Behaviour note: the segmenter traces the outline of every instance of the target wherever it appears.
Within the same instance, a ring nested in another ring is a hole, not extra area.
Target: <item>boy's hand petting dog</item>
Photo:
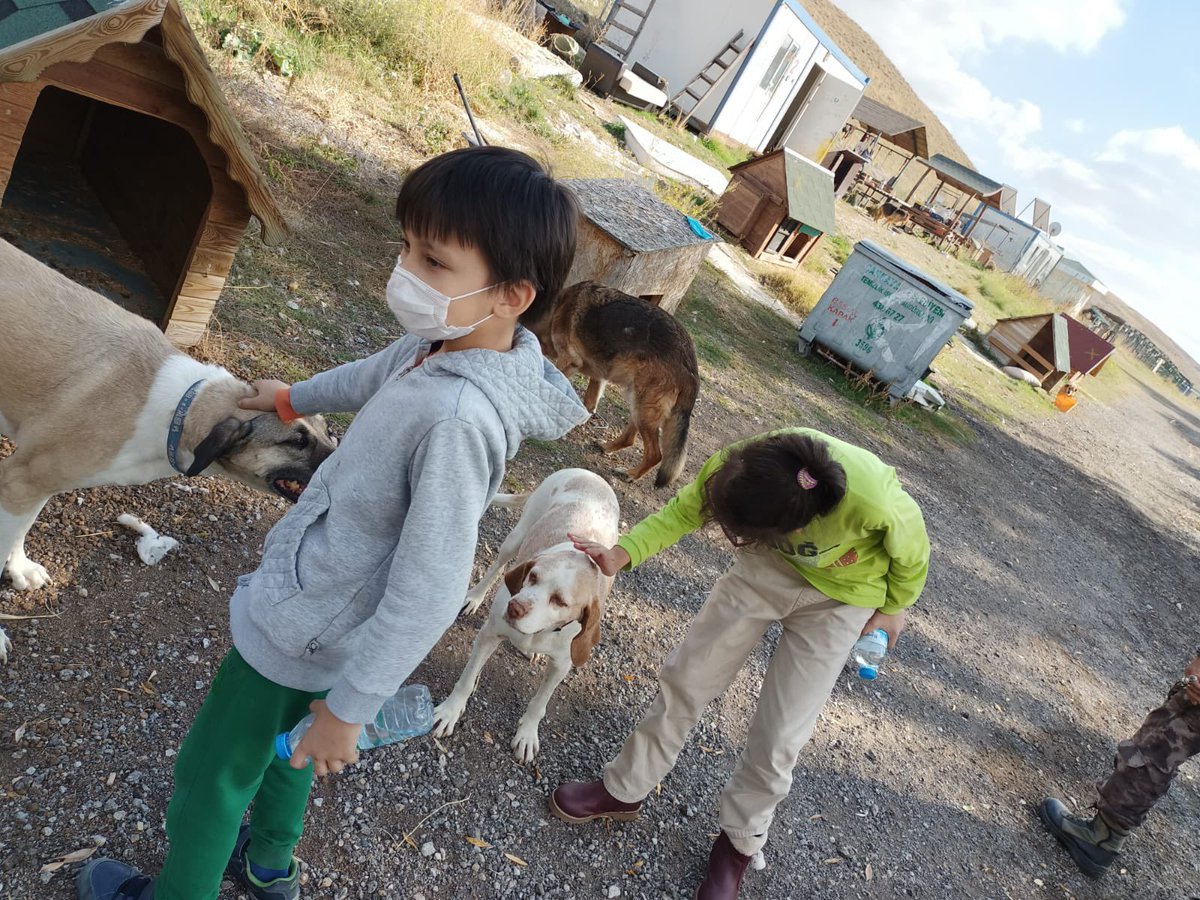
[[[287,383],[272,379],[262,379],[252,382],[251,386],[255,389],[256,393],[239,401],[239,406],[244,409],[257,410],[267,412],[275,411],[276,407],[275,399],[279,390],[290,387]]]
[[[568,538],[573,542],[574,548],[588,555],[605,576],[613,576],[631,562],[629,554],[620,546],[606,547],[598,542],[580,539],[568,533]]]
[[[324,700],[317,699],[310,704],[310,711],[316,716],[311,726],[301,739],[290,760],[290,765],[296,769],[304,769],[311,760],[314,766],[314,774],[318,777],[341,772],[345,766],[358,760],[357,741],[363,725],[344,722],[330,712]]]

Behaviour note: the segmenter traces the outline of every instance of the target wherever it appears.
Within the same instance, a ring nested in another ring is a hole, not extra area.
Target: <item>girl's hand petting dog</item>
[[[629,554],[619,546],[607,547],[600,543],[577,538],[572,535],[568,534],[568,538],[573,542],[575,549],[587,554],[598,567],[605,576],[613,576],[631,562]]]
[[[317,699],[310,704],[310,710],[315,716],[313,723],[298,744],[290,760],[290,765],[296,769],[304,769],[311,760],[314,766],[314,774],[318,777],[341,772],[345,765],[358,761],[357,740],[363,725],[344,722],[330,712],[324,700]]]

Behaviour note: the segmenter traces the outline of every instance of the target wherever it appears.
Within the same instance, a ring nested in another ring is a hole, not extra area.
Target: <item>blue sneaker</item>
[[[300,880],[299,861],[293,857],[287,876],[264,882],[253,875],[246,852],[250,839],[250,825],[246,822],[240,827],[237,840],[227,868],[227,874],[232,878],[256,900],[300,900]]]
[[[112,859],[102,858],[89,861],[77,873],[76,884],[79,900],[153,900],[154,892],[152,879],[130,866]]]

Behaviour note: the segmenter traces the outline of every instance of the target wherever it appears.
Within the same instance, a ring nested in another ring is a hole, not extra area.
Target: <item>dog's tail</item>
[[[687,444],[691,417],[698,393],[698,378],[685,389],[680,392],[675,405],[664,422],[662,429],[662,448],[663,458],[656,475],[655,487],[665,487],[671,484],[680,476],[687,460]]]
[[[510,494],[498,493],[493,499],[491,505],[497,507],[519,509],[523,508],[531,493],[531,491],[517,494]]]

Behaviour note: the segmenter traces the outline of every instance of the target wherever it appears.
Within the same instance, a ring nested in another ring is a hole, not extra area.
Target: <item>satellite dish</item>
[[[1061,233],[1062,229],[1061,223],[1057,222],[1052,222],[1049,227],[1049,236],[1053,238],[1057,236]]]

